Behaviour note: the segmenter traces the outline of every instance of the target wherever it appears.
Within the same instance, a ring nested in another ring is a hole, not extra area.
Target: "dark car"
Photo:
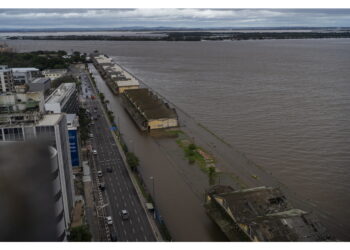
[[[114,170],[110,167],[106,167],[108,168],[106,169],[108,173],[112,173],[113,171]]]
[[[99,187],[101,190],[102,191],[106,190],[105,189],[105,183],[101,182],[99,185]]]
[[[115,242],[116,240],[117,242],[117,237],[115,233],[114,232],[110,232],[110,235],[111,241]]]

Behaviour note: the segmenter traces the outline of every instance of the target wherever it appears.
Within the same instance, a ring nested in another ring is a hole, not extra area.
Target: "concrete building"
[[[51,79],[52,80],[54,80],[65,75],[67,72],[67,70],[65,69],[46,69],[48,70],[43,70],[42,73],[44,76],[45,77],[47,77]]]
[[[25,115],[30,113],[34,111],[35,112],[44,112],[44,97],[42,92],[35,92],[17,93],[13,93],[9,92],[5,94],[0,94],[0,114],[1,114],[0,118],[4,119],[5,122],[11,122],[11,118],[19,121],[20,120],[25,121]]]
[[[175,109],[169,107],[169,105],[148,89],[144,88],[138,89],[125,90],[122,96],[122,102],[124,106],[141,130],[145,131],[149,131],[155,129],[159,129],[175,127],[179,126],[177,113]]]
[[[293,208],[281,191],[277,188],[267,187],[261,187],[239,190],[234,190],[229,186],[217,185],[210,188],[206,194],[206,201],[205,205],[208,213],[219,226],[231,241],[238,235],[243,236],[240,240],[263,241],[326,241],[331,239],[326,230],[312,213]]]
[[[52,153],[53,172],[54,174],[53,182],[55,193],[54,197],[56,204],[57,224],[59,235],[57,236],[57,240],[66,240],[66,234],[71,221],[71,217],[70,215],[73,208],[75,193],[73,183],[73,177],[70,156],[68,136],[67,126],[67,122],[64,114],[50,114],[44,115],[39,112],[28,112],[22,113],[28,119],[17,119],[19,114],[14,113],[10,123],[5,121],[9,119],[1,119],[1,116],[5,115],[8,118],[11,114],[0,114],[0,138],[0,142],[7,142],[24,141],[36,139],[42,139],[48,142],[49,145],[55,149]]]
[[[45,94],[51,87],[51,80],[50,78],[40,77],[41,78],[36,78],[31,81],[28,85],[29,87],[29,91],[43,91]]]
[[[14,90],[14,82],[12,69],[7,67],[6,65],[0,65],[0,93],[13,92]]]
[[[68,230],[70,223],[70,215],[73,208],[75,195],[73,183],[73,178],[66,117],[65,114],[45,114],[43,92],[14,93],[8,92],[0,95],[0,142],[3,143],[7,142],[26,141],[40,139],[45,140],[48,144],[56,150],[56,153],[52,153],[52,157],[53,161],[57,167],[53,167],[53,171],[60,177],[56,176],[53,180],[56,193],[55,198],[56,206],[58,228],[60,233],[56,239],[61,240],[66,239],[66,230]],[[63,224],[65,230],[62,232]]]
[[[79,107],[78,96],[77,92],[76,85],[75,83],[62,83],[45,101],[45,109],[47,112],[56,113],[62,113],[77,114]]]
[[[32,81],[34,72],[39,72],[39,69],[35,68],[12,68],[13,76],[15,85],[28,84]]]
[[[53,196],[55,203],[54,205],[55,209],[55,213],[57,224],[57,241],[67,241],[67,236],[66,232],[68,229],[71,221],[66,219],[70,218],[69,210],[68,212],[65,208],[66,207],[65,200],[66,200],[65,196],[67,196],[66,192],[62,189],[64,181],[65,180],[61,180],[62,176],[61,177],[60,172],[59,156],[57,150],[53,147],[50,146],[49,149],[51,154],[50,159],[51,157],[51,169],[53,189]]]

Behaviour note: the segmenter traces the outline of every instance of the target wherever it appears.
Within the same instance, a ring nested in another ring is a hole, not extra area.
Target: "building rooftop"
[[[39,71],[39,69],[30,67],[28,68],[12,68],[12,71],[15,72],[26,72]]]
[[[176,118],[177,116],[176,112],[173,109],[169,108],[167,104],[162,101],[164,100],[159,99],[157,95],[156,95],[147,88],[143,88],[141,89],[135,89],[125,90],[124,94],[140,111],[148,120],[153,119]]]
[[[100,56],[96,56],[94,57],[96,61],[100,64],[107,63],[111,63],[112,61],[112,59],[108,57],[107,57],[104,55],[98,55]]]
[[[42,77],[38,77],[40,78],[35,78],[34,81],[33,79],[31,83],[36,83],[43,84],[48,83],[46,82],[50,80],[50,78]]]
[[[39,126],[51,126],[57,124],[62,118],[64,114],[58,113],[54,113],[56,114],[48,114],[44,115],[40,121],[35,125]]]
[[[78,118],[76,114],[66,114],[67,124],[68,128],[72,129],[76,129],[79,125]]]
[[[67,71],[67,69],[47,69],[42,71],[43,73],[43,74],[58,73],[66,73]]]
[[[277,188],[267,187],[259,187],[235,191],[222,185],[218,185],[211,188],[207,193],[217,201],[231,218],[233,222],[237,224],[252,240],[265,241],[324,241],[329,239],[326,229],[321,225],[313,214],[302,210],[293,208],[281,191]]]
[[[46,104],[56,103],[60,103],[60,104],[64,101],[65,97],[71,93],[75,88],[76,83],[62,83],[45,101]]]

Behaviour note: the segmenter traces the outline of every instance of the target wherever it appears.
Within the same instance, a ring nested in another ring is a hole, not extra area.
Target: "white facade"
[[[67,216],[69,219],[69,212],[67,209],[67,204],[65,204],[62,194],[62,182],[59,173],[60,170],[59,165],[58,158],[58,154],[56,149],[52,147],[49,147],[51,155],[51,172],[53,179],[53,191],[55,203],[55,215],[57,219],[57,236],[58,238],[62,237],[62,241],[66,241],[68,239],[67,238],[65,234],[67,228],[68,229],[69,227],[69,221],[66,221]],[[61,235],[65,235],[63,238]]]
[[[60,113],[64,112],[69,113],[77,113],[72,111],[78,108],[76,107],[78,104],[76,89],[76,84],[74,83],[62,83],[45,101],[45,109],[47,112],[56,113]]]

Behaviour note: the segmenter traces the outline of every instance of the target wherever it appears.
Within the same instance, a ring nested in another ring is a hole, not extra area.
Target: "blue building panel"
[[[79,165],[79,156],[78,145],[77,130],[68,130],[69,138],[70,149],[71,155],[71,162],[73,167],[78,167]]]

